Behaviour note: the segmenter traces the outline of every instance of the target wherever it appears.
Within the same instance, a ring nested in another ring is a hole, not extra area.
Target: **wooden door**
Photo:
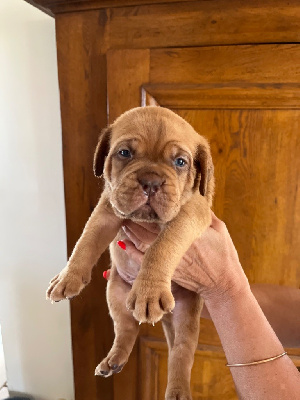
[[[209,139],[215,167],[216,183],[216,193],[213,208],[216,214],[225,221],[238,251],[244,269],[251,283],[266,283],[293,286],[300,285],[300,198],[298,192],[300,165],[300,137],[299,133],[300,109],[300,71],[297,65],[300,55],[300,45],[246,45],[233,46],[128,50],[112,50],[107,53],[107,71],[109,114],[110,123],[123,112],[133,107],[152,104],[170,108],[191,123],[198,132]],[[167,379],[167,348],[161,326],[154,327],[143,324],[136,346],[128,364],[121,373],[114,378],[114,400],[163,400]],[[214,399],[237,399],[233,383],[218,336],[212,322],[202,319],[191,384],[193,400]],[[289,354],[300,356],[300,352],[292,349]],[[295,364],[300,365],[299,360],[295,356]]]

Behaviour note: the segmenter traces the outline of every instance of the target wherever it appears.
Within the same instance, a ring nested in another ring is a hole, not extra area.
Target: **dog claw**
[[[152,325],[155,326],[155,323],[153,321]]]
[[[139,324],[140,326],[142,323],[142,321],[140,321]]]

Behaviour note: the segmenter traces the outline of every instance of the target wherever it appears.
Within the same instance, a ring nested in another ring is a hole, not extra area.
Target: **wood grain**
[[[300,36],[300,23],[299,4],[298,0],[292,0],[285,2],[278,0],[253,0],[249,2],[238,0],[203,0],[197,1],[145,0],[27,0],[32,4],[52,15],[62,13],[66,13],[106,8],[110,10],[110,48],[145,48],[179,46],[198,46],[207,45],[261,43],[292,43],[299,42]]]
[[[191,385],[192,396],[194,400],[207,399],[213,398],[218,399],[232,400],[238,398],[235,393],[233,381],[229,369],[225,366],[226,359],[221,347],[205,345],[199,345],[195,354],[195,362],[192,370]],[[164,341],[152,338],[144,337],[140,337],[140,361],[143,366],[142,375],[150,378],[141,381],[140,395],[139,399],[144,400],[163,400],[167,382],[165,373],[168,363],[168,352],[167,345]]]
[[[63,142],[63,155],[67,233],[68,256],[72,251],[74,246],[101,193],[101,187],[93,174],[93,154],[101,128],[106,125],[106,59],[101,53],[101,48],[96,37],[104,36],[104,27],[105,15],[98,13],[86,13],[82,15],[76,13],[71,16],[63,15],[56,19],[57,44]],[[77,400],[94,399],[113,400],[113,380],[96,379],[94,372],[96,366],[106,354],[110,348],[113,337],[112,323],[108,315],[105,294],[105,284],[100,271],[108,268],[109,260],[107,254],[99,261],[99,268],[94,269],[92,282],[79,296],[71,301],[71,314],[75,394]]]
[[[247,2],[239,0],[207,0],[193,2],[184,2],[172,4],[143,5],[134,7],[118,8],[111,9],[110,16],[110,46],[114,48],[158,48],[180,46],[213,46],[223,44],[283,43],[300,42],[300,25],[299,2],[295,0],[284,2],[276,0],[254,0]]]
[[[142,102],[142,85],[149,80],[149,74],[150,54],[149,50],[137,50],[133,52],[125,49],[126,50],[112,51],[108,51],[107,56],[107,63],[109,67],[107,71],[108,88],[109,116],[109,121],[112,122],[120,115],[132,107],[140,106]],[[124,68],[120,68],[120,61],[121,63]]]
[[[300,149],[299,127],[300,111],[270,110],[209,110],[203,111],[179,110],[178,113],[194,126],[197,131],[207,137],[210,141],[215,168],[216,184],[216,192],[214,207],[216,214],[225,221],[239,254],[241,262],[250,282],[276,284],[299,287],[300,277],[300,224],[300,197],[298,193],[300,170],[300,160],[298,156]]]
[[[150,80],[152,84],[156,83],[173,84],[202,84],[206,83],[219,84],[236,82],[241,84],[248,83],[280,85],[283,83],[300,83],[300,70],[299,66],[300,52],[300,45],[296,44],[272,45],[259,45],[202,47],[186,48],[152,49],[151,54],[151,59]]]
[[[146,104],[154,103],[163,105],[168,108],[175,109],[300,109],[300,83],[273,84],[233,83],[219,84],[175,84],[147,84],[143,86],[145,97],[150,96]]]

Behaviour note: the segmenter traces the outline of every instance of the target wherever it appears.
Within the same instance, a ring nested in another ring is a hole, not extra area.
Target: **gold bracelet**
[[[273,357],[261,360],[248,363],[234,364],[226,364],[227,367],[233,367],[248,366],[260,364],[265,363],[271,361],[272,361],[281,357],[282,357],[288,353],[286,351],[281,354]]]

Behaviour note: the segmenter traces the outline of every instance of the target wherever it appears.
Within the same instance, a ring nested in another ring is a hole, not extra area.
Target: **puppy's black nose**
[[[164,180],[159,176],[156,174],[150,173],[142,176],[138,178],[138,181],[142,187],[143,188],[143,192],[148,196],[154,195],[157,192],[164,182]]]

